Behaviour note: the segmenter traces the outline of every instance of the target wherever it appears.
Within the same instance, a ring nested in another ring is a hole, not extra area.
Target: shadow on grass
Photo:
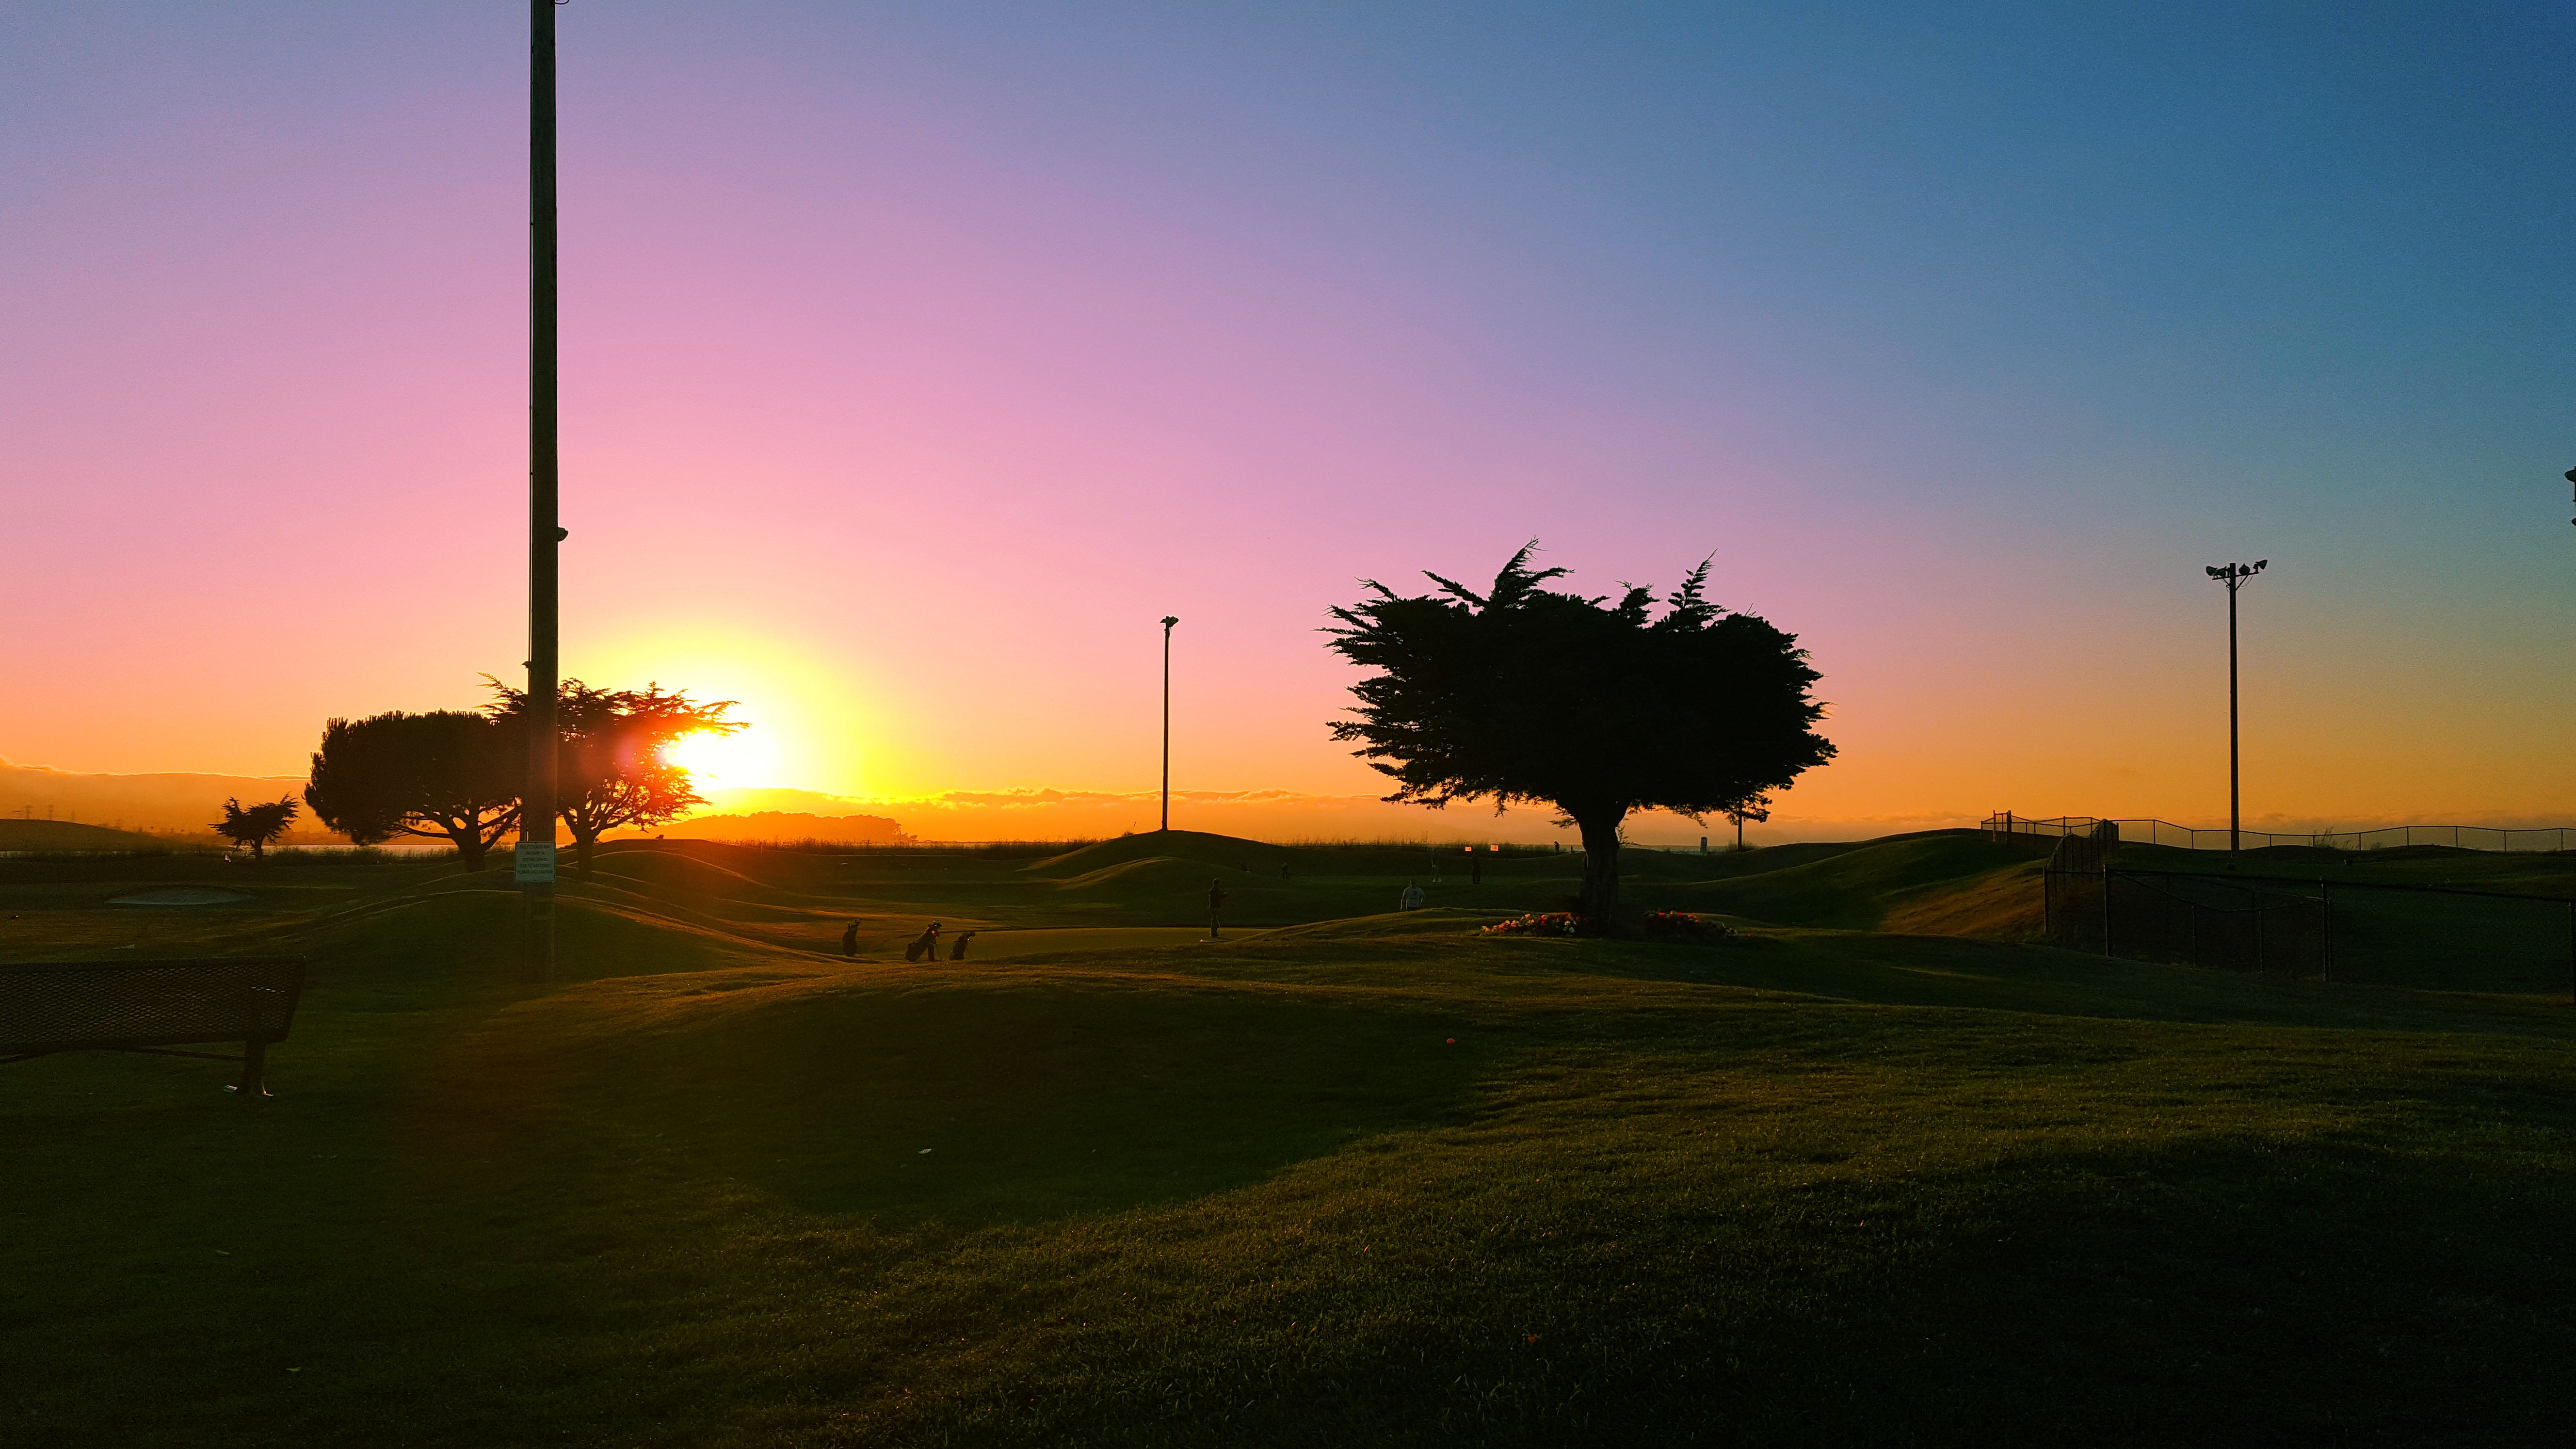
[[[2209,1148],[2051,1159],[1978,1170],[1951,1182],[1829,1184],[1769,1201],[1692,1241],[1663,1221],[1612,1210],[1471,1293],[1433,1292],[1397,1311],[1322,1297],[1282,1306],[1279,1317],[1362,1327],[1352,1342],[1266,1338],[1128,1366],[1186,1401],[1232,1401],[1248,1442],[1432,1440],[1485,1443],[2561,1443],[2576,1419],[2552,1368],[2575,1340],[2570,1253],[2554,1227],[2571,1204],[2563,1165],[2542,1183],[2367,1150]],[[1187,1422],[1138,1423],[1131,1402],[1092,1401],[1073,1423],[1029,1424],[996,1396],[942,1424],[985,1442],[1191,1444],[1218,1438]]]
[[[651,1123],[655,1145],[808,1211],[966,1224],[1045,1221],[1203,1195],[1237,1186],[1373,1133],[1452,1120],[1465,1111],[1478,1054],[1441,1020],[1245,991],[1147,992],[1034,984],[994,987],[788,990],[671,1029],[619,1038],[568,1088],[580,1119]]]
[[[1868,932],[1756,929],[1731,942],[1708,946],[1550,940],[1458,941],[1449,951],[1482,947],[1486,970],[1742,988],[1874,1005],[1969,1008],[2071,1017],[2377,1030],[2576,1037],[2576,1014],[2565,993],[2512,995],[2451,992],[2111,959],[2038,945]]]

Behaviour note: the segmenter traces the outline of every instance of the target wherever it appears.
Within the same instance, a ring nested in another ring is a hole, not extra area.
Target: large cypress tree
[[[358,720],[331,719],[315,754],[304,798],[320,822],[365,846],[400,834],[449,839],[468,870],[482,870],[488,850],[517,823],[525,763],[517,730],[476,713],[444,710],[418,714],[393,711]]]
[[[1399,786],[1387,799],[1439,807],[1453,800],[1551,803],[1579,829],[1587,856],[1580,910],[1607,928],[1616,920],[1620,826],[1632,811],[1660,807],[1695,819],[1747,804],[1833,757],[1834,746],[1813,731],[1824,707],[1809,696],[1818,675],[1792,636],[1757,616],[1727,611],[1705,598],[1709,561],[1692,571],[1656,616],[1652,591],[1633,586],[1615,601],[1542,588],[1566,570],[1529,568],[1535,542],[1513,555],[1485,594],[1433,573],[1437,593],[1405,597],[1370,579],[1371,598],[1332,610],[1331,648],[1378,674],[1353,686],[1360,704],[1331,731]]]

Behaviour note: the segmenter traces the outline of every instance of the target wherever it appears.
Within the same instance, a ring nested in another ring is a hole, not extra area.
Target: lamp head
[[[2249,574],[2258,573],[2266,568],[2268,564],[2268,559],[2259,560],[2246,572]]]
[[[1177,616],[1166,616],[1160,621],[1167,632],[1179,622]]]

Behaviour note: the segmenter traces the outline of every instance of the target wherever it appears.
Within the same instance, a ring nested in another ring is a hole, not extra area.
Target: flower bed
[[[1646,917],[1644,923],[1645,933],[1649,939],[1669,941],[1705,942],[1723,942],[1736,936],[1733,928],[1724,923],[1686,912],[1672,911],[1656,911]]]
[[[1599,920],[1572,912],[1529,913],[1482,928],[1481,934],[1504,936],[1546,936],[1583,937],[1612,935]],[[1727,924],[1688,912],[1658,911],[1641,918],[1639,934],[1648,940],[1709,943],[1731,940],[1737,933]]]
[[[1570,912],[1527,913],[1483,928],[1481,934],[1501,935],[1584,936],[1601,934],[1597,923],[1586,917]]]

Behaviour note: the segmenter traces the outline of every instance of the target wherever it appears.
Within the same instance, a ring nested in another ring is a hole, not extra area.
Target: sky
[[[2396,819],[2576,823],[2576,531],[2569,522],[2575,11],[2540,4],[2306,5],[889,5],[576,0],[561,8],[564,665],[583,679],[737,699],[754,728],[704,760],[715,782],[885,799],[966,790],[1154,788],[1163,614],[1181,616],[1172,644],[1175,786],[1349,796],[1377,786],[1325,733],[1355,676],[1315,631],[1370,578],[1487,577],[1530,538],[1586,592],[1671,582],[1712,555],[1716,598],[1795,632],[1812,652],[1840,757],[1782,797],[1784,819],[1845,824],[2081,813],[2216,822],[2226,814],[2225,607],[2205,564],[2269,559],[2242,599],[2246,818],[2344,828]],[[471,705],[524,658],[526,12],[510,3],[123,5],[0,6],[0,474],[7,509],[0,759],[77,771],[296,774],[327,716]]]

